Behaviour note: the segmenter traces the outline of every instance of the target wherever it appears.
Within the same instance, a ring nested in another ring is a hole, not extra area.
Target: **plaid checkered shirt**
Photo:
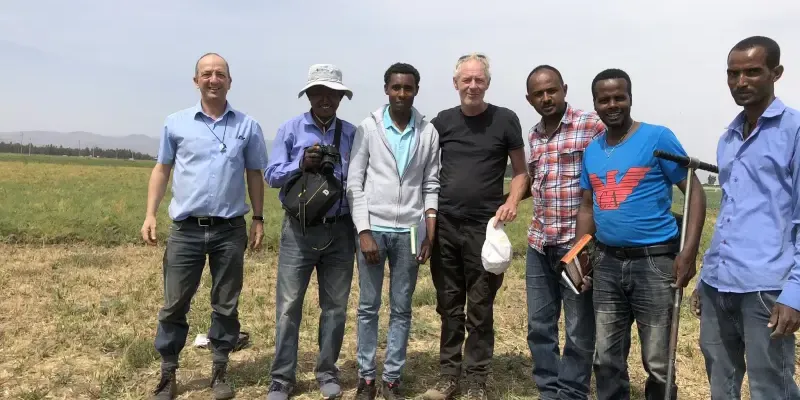
[[[531,179],[531,190],[533,205],[532,219],[528,231],[528,239],[530,247],[542,253],[545,246],[557,246],[566,245],[574,238],[577,214],[581,201],[580,177],[584,150],[594,138],[605,130],[605,126],[596,113],[576,109],[567,104],[567,108],[558,127],[551,137],[547,137],[542,120],[529,130],[530,158],[528,164],[528,172]]]

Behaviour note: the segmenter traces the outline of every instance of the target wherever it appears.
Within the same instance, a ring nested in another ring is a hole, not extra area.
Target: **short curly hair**
[[[390,79],[392,74],[410,74],[414,76],[416,86],[419,86],[420,79],[420,75],[417,69],[411,65],[406,63],[399,63],[399,62],[390,66],[386,71],[384,75],[384,83],[388,85]]]

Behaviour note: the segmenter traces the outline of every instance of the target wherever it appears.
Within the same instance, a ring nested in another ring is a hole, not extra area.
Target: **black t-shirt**
[[[476,116],[467,116],[462,113],[460,106],[441,111],[432,121],[440,136],[441,157],[439,209],[442,213],[462,218],[485,222],[495,215],[497,210],[503,203],[504,179],[510,151],[524,147],[520,121],[514,112],[506,108],[490,104],[484,112]]]

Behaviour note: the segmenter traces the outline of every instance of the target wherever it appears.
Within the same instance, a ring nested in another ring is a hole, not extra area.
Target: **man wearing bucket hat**
[[[277,275],[275,355],[271,369],[272,380],[267,398],[271,400],[286,400],[294,387],[296,375],[299,329],[301,322],[303,301],[312,273],[316,267],[319,290],[319,306],[321,310],[319,325],[319,353],[315,373],[324,399],[338,398],[342,394],[336,365],[343,342],[347,308],[355,260],[355,231],[346,197],[342,196],[321,218],[302,221],[287,212],[282,223]],[[333,176],[345,187],[350,153],[356,129],[354,125],[335,116],[343,96],[352,99],[352,91],[342,84],[342,71],[332,64],[315,64],[310,67],[306,84],[299,93],[298,97],[306,96],[310,104],[310,110],[285,122],[278,130],[265,172],[265,181],[273,188],[283,187],[300,171],[312,173],[320,170],[322,162],[321,145],[333,146],[338,127],[340,158],[333,168]],[[285,197],[282,189],[280,197],[282,202]]]

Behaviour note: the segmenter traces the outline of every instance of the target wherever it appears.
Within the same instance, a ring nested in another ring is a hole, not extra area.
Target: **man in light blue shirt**
[[[747,370],[751,399],[800,399],[800,391],[794,377],[795,365],[795,332],[800,324],[800,166],[800,111],[786,106],[774,93],[774,84],[782,75],[779,46],[772,39],[757,36],[742,40],[729,52],[727,75],[732,98],[744,109],[733,121],[719,140],[717,158],[722,196],[720,209],[710,247],[706,253],[693,302],[694,312],[700,314],[700,345],[705,358],[712,399],[739,399],[744,374]]]
[[[363,120],[356,131],[350,162],[347,192],[358,237],[357,257],[359,272],[359,292],[357,357],[359,381],[356,396],[357,400],[373,400],[379,389],[386,400],[395,400],[403,398],[400,388],[400,379],[406,363],[406,356],[412,316],[412,299],[418,275],[419,264],[428,261],[434,236],[439,187],[439,135],[433,124],[413,107],[414,99],[418,92],[420,76],[416,68],[408,64],[397,63],[390,66],[384,74],[384,87],[389,103],[380,107]],[[376,355],[378,347],[378,316],[381,303],[385,264],[388,258],[390,271],[389,294],[391,312],[381,384],[377,385]],[[417,229],[419,238],[411,234],[411,229]]]
[[[308,221],[304,227],[299,219],[286,212],[281,231],[276,292],[276,321],[275,354],[271,369],[272,382],[268,394],[268,400],[286,400],[295,386],[299,332],[304,297],[311,277],[316,267],[319,290],[319,306],[321,310],[319,333],[319,354],[315,373],[324,400],[341,396],[341,388],[336,365],[342,345],[355,255],[355,233],[346,197],[342,196],[327,212],[324,217]],[[308,80],[298,97],[305,94],[310,102],[311,110],[285,122],[278,130],[264,178],[271,187],[282,187],[299,170],[315,172],[321,169],[320,145],[332,145],[334,141],[338,108],[343,97],[352,98],[352,91],[342,84],[342,71],[332,64],[315,64],[309,69]],[[351,123],[341,120],[341,136],[339,145],[340,163],[334,163],[333,175],[345,188],[350,154],[355,128]]]
[[[179,355],[186,341],[189,327],[186,320],[191,301],[200,283],[207,256],[212,278],[211,296],[212,314],[208,336],[213,356],[211,383],[216,400],[233,398],[234,394],[225,377],[229,354],[235,347],[239,338],[238,300],[243,284],[243,259],[248,240],[245,216],[251,209],[245,201],[245,175],[253,214],[249,243],[252,248],[260,247],[263,236],[263,218],[262,214],[264,187],[261,171],[267,166],[266,148],[261,128],[255,120],[232,107],[225,98],[232,82],[228,65],[220,55],[209,53],[198,59],[194,81],[201,94],[198,104],[170,115],[165,120],[156,164],[149,181],[146,217],[141,231],[143,240],[150,245],[156,245],[156,215],[174,165],[172,197],[169,207],[169,217],[173,220],[165,251],[163,265],[165,302],[158,315],[158,327],[155,346],[162,358],[162,375],[152,399],[174,399],[177,390],[175,377]]]

